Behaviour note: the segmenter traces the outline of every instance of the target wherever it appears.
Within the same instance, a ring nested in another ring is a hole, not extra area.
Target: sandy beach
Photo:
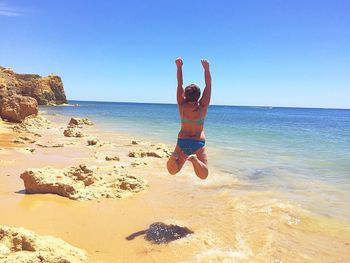
[[[350,263],[350,75],[347,70],[350,59],[350,1],[70,1],[38,1],[0,0],[0,263],[305,263]]]
[[[103,131],[99,126],[98,121],[93,125],[84,125],[79,129],[85,137],[67,137],[63,135],[71,116],[49,115],[41,115],[51,122],[33,132],[13,132],[13,125],[1,121],[0,150],[1,159],[0,190],[0,205],[2,212],[0,226],[23,227],[39,235],[56,237],[79,249],[86,251],[87,258],[86,262],[346,262],[350,257],[350,227],[347,223],[317,215],[303,209],[297,205],[283,200],[278,192],[247,192],[243,182],[231,180],[228,175],[213,168],[208,179],[204,182],[196,177],[188,163],[179,175],[174,176],[168,175],[165,168],[168,146],[146,141],[142,138],[135,138],[127,134]],[[92,169],[121,169],[129,174],[143,178],[148,183],[144,188],[136,193],[128,191],[117,197],[99,196],[84,200],[75,200],[55,194],[27,194],[20,176],[25,170],[34,168],[41,169],[48,166],[59,170],[83,164]],[[182,238],[172,240],[152,238],[152,225],[161,227],[177,226],[188,231]],[[35,140],[31,143],[13,143],[14,139],[26,136]],[[96,140],[96,145],[88,145],[88,140]],[[157,158],[155,153],[160,150],[164,155]],[[114,160],[106,160],[106,156],[119,157]],[[154,152],[147,156],[146,152]],[[227,189],[235,189],[234,193]],[[6,261],[6,256],[0,259]]]

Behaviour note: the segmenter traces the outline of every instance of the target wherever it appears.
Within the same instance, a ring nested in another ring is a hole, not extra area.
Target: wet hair
[[[188,85],[185,89],[185,101],[188,102],[197,102],[200,97],[201,93],[200,88],[195,84],[190,84],[192,85]]]

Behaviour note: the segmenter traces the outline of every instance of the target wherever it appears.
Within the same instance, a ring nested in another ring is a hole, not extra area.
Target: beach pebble
[[[28,153],[32,153],[36,150],[33,148],[25,147],[27,148],[19,148],[15,149],[19,152]]]
[[[120,161],[120,158],[117,156],[106,156],[105,159],[107,161]]]
[[[92,146],[97,144],[98,142],[98,140],[94,139],[89,140],[87,141],[88,145],[88,146]]]
[[[91,177],[88,178],[84,180],[84,185],[87,186],[88,186],[94,183],[95,182],[93,178]]]

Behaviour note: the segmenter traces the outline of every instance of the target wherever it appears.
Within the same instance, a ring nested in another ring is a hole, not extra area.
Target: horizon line
[[[306,109],[319,109],[340,110],[350,110],[350,108],[329,107],[320,107],[300,106],[283,106],[263,105],[237,105],[217,104],[209,104],[212,106],[234,107],[246,107],[267,108],[285,108]],[[67,101],[76,101],[91,102],[95,102],[116,103],[123,103],[144,104],[151,104],[170,105],[176,105],[176,103],[155,102],[144,102],[124,101],[114,101],[94,100],[83,100],[71,99],[67,99]]]

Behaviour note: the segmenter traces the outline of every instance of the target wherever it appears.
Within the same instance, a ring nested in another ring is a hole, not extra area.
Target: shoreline
[[[58,148],[45,148],[34,145],[28,145],[36,150],[32,153],[21,152],[16,144],[11,147],[1,145],[7,152],[3,160],[10,161],[14,158],[14,163],[0,164],[2,168],[0,205],[8,212],[0,220],[0,225],[22,226],[40,234],[58,237],[75,246],[86,250],[90,257],[91,262],[141,262],[163,262],[167,260],[195,262],[219,261],[223,259],[248,261],[273,260],[288,261],[292,258],[305,260],[305,256],[323,262],[345,259],[349,256],[350,227],[348,223],[325,218],[307,211],[292,203],[288,203],[277,193],[264,191],[260,192],[245,191],[246,185],[229,175],[213,169],[211,178],[205,182],[197,180],[190,165],[186,165],[180,174],[173,176],[166,174],[165,160],[149,157],[141,158],[148,163],[144,166],[129,167],[131,172],[145,178],[149,184],[148,188],[129,197],[118,199],[100,199],[88,201],[76,201],[52,194],[40,194],[28,195],[23,192],[23,183],[18,175],[28,168],[39,168],[48,165],[61,169],[70,165],[82,163],[93,166],[104,166],[103,156],[107,153],[116,153],[120,158],[119,164],[129,163],[131,158],[127,156],[130,149],[149,146],[155,142],[148,142],[136,137],[139,144],[133,145],[134,136],[120,133],[100,130],[99,124],[82,130],[92,138],[111,142],[100,147],[90,148],[86,144],[86,138],[64,138],[62,132],[71,116],[45,115],[53,124],[53,128],[45,130],[38,140],[46,142],[65,142],[76,143]],[[190,228],[195,233],[184,238],[162,245],[151,244],[141,237],[128,241],[126,237],[146,228],[155,222],[182,225]],[[324,247],[329,247],[330,243],[338,247],[332,251],[322,251]],[[293,243],[294,238],[299,242]]]

